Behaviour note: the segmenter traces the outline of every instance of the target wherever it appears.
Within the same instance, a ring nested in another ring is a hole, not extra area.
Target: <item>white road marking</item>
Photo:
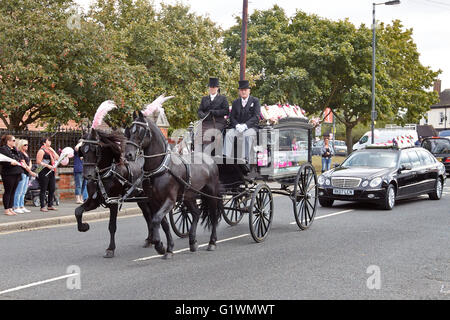
[[[233,240],[244,237],[249,236],[249,234],[244,234],[237,236],[221,240],[220,240],[215,243],[220,243]],[[162,255],[154,255],[152,256],[140,258],[133,260],[133,262],[144,261],[148,260],[162,257]],[[174,250],[174,254],[187,251],[191,250],[188,248],[185,248],[175,251]],[[205,247],[210,243],[207,243],[199,245],[199,248],[204,247]]]
[[[356,209],[348,209],[350,210],[346,210],[330,214],[317,217],[314,218],[314,222],[316,220],[323,219],[329,217],[338,215],[354,211]],[[296,222],[292,222],[289,224],[296,224]]]
[[[16,291],[32,287],[48,283],[64,279],[71,277],[77,276],[80,274],[76,273],[71,273],[73,274],[69,274],[62,276],[50,279],[32,283],[27,285],[20,286],[2,291],[0,291],[0,295]]]

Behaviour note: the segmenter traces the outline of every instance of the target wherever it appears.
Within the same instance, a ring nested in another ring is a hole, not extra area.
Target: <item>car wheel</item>
[[[322,207],[332,207],[332,206],[334,202],[334,200],[330,199],[324,199],[319,197],[319,202]]]
[[[386,196],[382,204],[382,208],[386,210],[392,210],[395,204],[395,200],[396,194],[394,185],[390,184],[387,189],[386,192]]]
[[[436,181],[435,186],[435,191],[431,193],[428,194],[430,199],[433,200],[437,200],[441,199],[443,190],[442,180],[439,177]]]

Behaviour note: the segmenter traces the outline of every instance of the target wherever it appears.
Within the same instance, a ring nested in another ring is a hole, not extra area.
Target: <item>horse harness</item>
[[[128,139],[126,143],[131,144],[138,148],[135,156],[140,156],[145,159],[159,157],[164,156],[164,158],[160,164],[156,169],[149,171],[144,170],[142,175],[137,180],[145,180],[149,179],[150,181],[155,178],[164,174],[168,173],[174,177],[183,187],[183,192],[181,201],[184,201],[185,194],[188,189],[192,189],[191,182],[191,171],[190,164],[182,157],[178,154],[170,151],[166,140],[164,140],[165,152],[163,153],[152,155],[145,155],[142,146],[142,141],[140,145]],[[177,156],[181,161],[184,165],[186,170],[186,181],[179,177],[171,170],[169,165],[171,161],[173,155]],[[133,121],[132,124],[142,126],[146,131],[144,137],[148,135],[151,137],[150,129],[147,122],[143,123],[144,122]]]
[[[120,205],[130,196],[133,191],[137,189],[139,192],[143,192],[142,188],[138,188],[139,183],[135,183],[140,179],[138,178],[133,184],[134,176],[129,163],[124,163],[125,167],[127,170],[129,179],[125,178],[121,174],[117,172],[117,165],[114,161],[112,165],[101,169],[97,168],[101,157],[101,153],[98,147],[96,147],[96,155],[98,158],[96,163],[92,163],[84,162],[82,166],[95,166],[95,170],[96,176],[92,178],[88,179],[89,180],[97,182],[97,185],[106,205],[120,203]],[[109,197],[103,182],[104,178],[105,179],[109,177],[114,177],[123,185],[128,185],[131,187],[124,196],[120,197]],[[97,145],[101,144],[96,140],[92,140],[82,139],[83,144],[87,143],[88,148],[85,147],[84,153],[89,150],[89,144]]]

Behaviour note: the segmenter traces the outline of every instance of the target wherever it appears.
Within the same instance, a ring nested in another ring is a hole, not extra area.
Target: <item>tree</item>
[[[142,100],[150,102],[163,93],[176,96],[164,105],[168,119],[172,126],[178,128],[188,126],[189,122],[197,119],[197,112],[201,97],[207,93],[208,77],[219,77],[223,94],[234,92],[239,76],[238,63],[234,63],[226,54],[220,41],[222,32],[209,18],[202,17],[191,13],[189,7],[181,4],[171,5],[161,4],[161,10],[157,11],[149,0],[98,0],[91,9],[91,15],[96,22],[104,26],[106,31],[111,33],[116,52],[125,56],[128,64],[132,66],[145,66],[148,76],[141,89]]]
[[[292,18],[287,18],[281,7],[275,6],[270,10],[256,11],[250,16],[248,29],[249,41],[248,65],[259,78],[254,94],[259,96],[263,102],[268,104],[289,102],[301,105],[310,115],[321,113],[326,107],[330,107],[335,115],[346,127],[346,141],[350,152],[352,143],[352,129],[359,123],[368,124],[371,116],[371,66],[372,60],[371,31],[363,25],[357,28],[347,20],[335,21],[297,11]],[[437,97],[435,93],[426,91],[439,73],[421,65],[418,59],[419,55],[411,36],[412,30],[403,31],[400,22],[394,21],[392,25],[382,26],[377,31],[378,43],[376,73],[376,106],[381,119],[395,122],[418,121],[431,104],[436,102]],[[238,43],[239,25],[235,25],[225,32],[224,45],[230,57],[239,60]],[[402,110],[406,115],[401,118]]]
[[[71,119],[75,120],[85,117],[92,117],[99,104],[104,100],[113,99],[122,106],[136,96],[135,83],[147,70],[139,66],[130,66],[119,56],[114,55],[108,43],[108,36],[99,25],[87,20],[81,15],[77,15],[76,4],[70,0],[0,0],[0,42],[2,46],[0,53],[0,104],[1,108],[0,117],[8,128],[17,129],[25,129],[29,123],[38,122],[52,125],[64,123]]]

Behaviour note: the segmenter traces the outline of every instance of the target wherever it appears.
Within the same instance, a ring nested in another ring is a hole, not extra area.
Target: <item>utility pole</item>
[[[247,38],[248,16],[248,0],[243,0],[243,8],[242,23],[241,44],[240,66],[240,81],[245,80],[246,65],[247,45]]]

